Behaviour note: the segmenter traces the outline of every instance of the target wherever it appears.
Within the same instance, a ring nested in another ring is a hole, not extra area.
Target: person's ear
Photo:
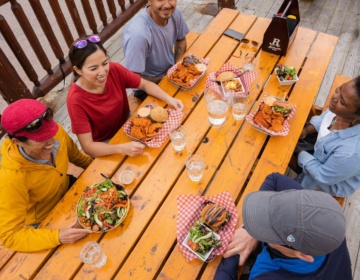
[[[298,253],[296,254],[298,258],[304,261],[309,262],[314,262],[314,260],[313,256],[304,254],[298,251]]]
[[[80,77],[82,73],[80,72],[82,72],[77,66],[73,66],[73,69]]]

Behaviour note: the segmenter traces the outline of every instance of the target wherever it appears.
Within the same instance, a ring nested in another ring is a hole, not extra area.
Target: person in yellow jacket
[[[76,145],[63,128],[52,119],[52,110],[40,102],[32,99],[21,99],[11,104],[4,110],[1,121],[2,127],[8,132],[9,136],[3,143],[1,148],[2,160],[0,167],[0,240],[4,247],[17,251],[30,252],[52,248],[65,243],[73,243],[92,232],[82,228],[75,221],[67,227],[56,230],[41,228],[37,228],[40,222],[46,217],[68,190],[70,182],[69,177],[66,173],[70,162],[85,169],[93,159],[80,152]]]

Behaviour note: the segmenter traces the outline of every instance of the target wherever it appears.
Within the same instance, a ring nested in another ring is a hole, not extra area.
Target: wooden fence
[[[67,54],[71,43],[79,37],[88,34],[99,34],[103,43],[107,40],[137,12],[146,4],[146,0],[58,0],[0,0],[0,93],[8,104],[22,98],[37,98],[46,94],[64,78],[59,65],[67,76],[71,71],[71,66]]]

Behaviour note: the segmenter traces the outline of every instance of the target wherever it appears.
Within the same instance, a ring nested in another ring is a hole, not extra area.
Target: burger
[[[218,204],[212,202],[208,202],[203,209],[202,209],[200,214],[202,222],[205,224],[215,232],[219,230],[230,218],[230,215],[226,209],[226,208]]]
[[[281,100],[278,100],[273,103],[273,107],[272,108],[274,112],[280,113],[285,117],[287,117],[289,115],[292,110],[293,106],[290,102]]]

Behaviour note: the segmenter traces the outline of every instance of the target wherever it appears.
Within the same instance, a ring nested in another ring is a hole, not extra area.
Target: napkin
[[[216,233],[220,235],[222,242],[220,246],[214,249],[208,259],[211,260],[216,256],[223,254],[229,242],[230,242],[236,226],[238,217],[237,209],[229,192],[224,192],[209,198],[195,195],[182,195],[177,197],[178,216],[177,217],[177,244],[179,245],[180,249],[187,261],[191,261],[197,257],[182,244],[188,233],[190,228],[194,225],[194,223],[200,219],[200,210],[204,207],[203,203],[209,200],[225,207],[231,216],[228,222]]]
[[[150,147],[157,148],[162,146],[162,145],[166,140],[168,136],[169,131],[179,126],[183,117],[183,112],[179,110],[167,109],[169,115],[168,119],[164,124],[164,125],[158,132],[154,138],[153,138],[149,141],[145,142],[139,141]],[[130,137],[130,132],[133,125],[130,119],[123,126],[123,128],[127,136],[128,136],[132,139],[138,141],[131,136]],[[156,106],[153,104],[147,104],[146,107],[152,108]]]

